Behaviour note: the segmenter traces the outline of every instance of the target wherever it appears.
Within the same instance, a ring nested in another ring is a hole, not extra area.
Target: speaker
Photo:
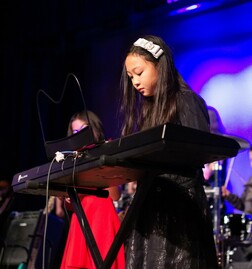
[[[42,211],[32,211],[18,212],[14,211],[10,214],[8,222],[9,223],[4,240],[2,255],[0,262],[0,268],[9,268],[12,266],[16,266],[16,267],[22,263],[26,263],[27,262],[31,245],[33,236],[35,232],[38,221]]]

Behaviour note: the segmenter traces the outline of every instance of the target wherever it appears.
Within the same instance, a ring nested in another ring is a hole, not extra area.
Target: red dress
[[[82,206],[89,222],[92,231],[103,261],[112,243],[120,225],[120,221],[111,198],[99,198],[95,196],[84,196],[81,201]],[[96,267],[93,260],[77,218],[75,212],[72,217],[67,240],[60,269],[82,268],[89,269],[96,269]],[[111,268],[114,269],[125,269],[125,259],[124,246],[122,246]]]

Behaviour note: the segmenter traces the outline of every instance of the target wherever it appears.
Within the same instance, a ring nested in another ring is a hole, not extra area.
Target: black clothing
[[[244,186],[244,190],[241,196],[242,197],[237,196],[236,194],[232,194],[228,195],[225,199],[232,204],[235,208],[248,214],[252,214],[252,177],[250,177],[246,184]]]
[[[192,167],[193,174],[183,175],[180,173],[169,173],[159,176],[152,181],[152,185],[149,192],[142,205],[138,216],[134,223],[133,229],[127,243],[127,269],[214,269],[218,268],[213,233],[212,222],[207,200],[203,187],[203,179],[202,167]],[[209,123],[208,113],[204,101],[192,91],[187,90],[180,93],[178,100],[178,108],[180,121],[180,125],[205,131],[209,131]]]

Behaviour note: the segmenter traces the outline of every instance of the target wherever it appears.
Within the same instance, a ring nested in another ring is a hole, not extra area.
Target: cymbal
[[[250,148],[251,146],[250,142],[246,139],[238,136],[236,136],[225,134],[221,134],[225,137],[230,138],[236,140],[240,147],[239,153],[240,152],[244,151]]]

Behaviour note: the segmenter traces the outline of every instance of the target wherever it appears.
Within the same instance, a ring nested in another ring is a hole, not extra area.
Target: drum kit
[[[241,269],[246,268],[252,268],[252,215],[243,213],[241,214],[223,214],[224,208],[221,190],[223,183],[221,178],[222,176],[222,161],[219,161],[212,164],[214,182],[211,187],[205,185],[205,191],[212,214],[213,228],[214,237],[215,241],[219,267],[221,269],[233,269],[237,268]],[[251,147],[249,142],[243,138],[232,136],[227,136],[235,140],[240,144],[240,149],[239,153],[248,149]],[[235,157],[230,162],[224,185],[226,187],[230,179],[230,175]]]

